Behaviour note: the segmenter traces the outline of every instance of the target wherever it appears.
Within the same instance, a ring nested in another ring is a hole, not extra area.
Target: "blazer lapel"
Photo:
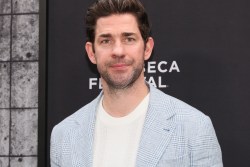
[[[93,165],[93,151],[94,133],[96,110],[98,104],[102,93],[90,104],[89,108],[88,106],[88,111],[83,111],[83,117],[79,116],[78,122],[80,123],[80,126],[71,132],[71,144],[72,166],[75,167],[89,167]]]
[[[150,87],[150,99],[147,116],[146,117],[142,133],[141,140],[139,145],[137,157],[136,164],[137,167],[155,167],[166,149],[169,143],[174,130],[176,125],[170,119],[174,114],[173,110],[171,108],[172,104],[165,99],[163,100],[159,93],[157,93],[155,88]]]

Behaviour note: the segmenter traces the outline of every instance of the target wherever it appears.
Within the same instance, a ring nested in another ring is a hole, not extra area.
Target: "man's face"
[[[86,50],[90,59],[92,63],[96,64],[99,72],[104,81],[109,87],[117,89],[121,89],[126,88],[130,86],[140,78],[140,80],[144,79],[143,71],[144,65],[144,60],[149,59],[153,48],[153,39],[149,38],[148,42],[145,45],[138,27],[138,24],[135,17],[131,14],[119,14],[105,17],[102,17],[97,20],[95,32],[95,39],[94,44],[88,42],[86,44]],[[93,45],[94,45],[95,51],[93,51]]]

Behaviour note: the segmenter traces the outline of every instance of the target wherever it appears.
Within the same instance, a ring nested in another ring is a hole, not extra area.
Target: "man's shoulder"
[[[202,112],[198,109],[187,103],[183,101],[165,93],[158,89],[154,88],[153,87],[151,92],[153,93],[151,100],[151,103],[157,108],[161,110],[161,112],[167,112],[172,114],[173,116],[173,118],[178,118],[179,121],[179,119],[182,121],[192,121],[197,120],[195,121],[207,119],[207,116]]]
[[[93,115],[95,114],[96,107],[98,103],[99,97],[99,96],[92,101],[76,111],[72,114],[67,117],[56,125],[53,129],[53,131],[63,132],[70,131],[73,129],[80,128],[78,127],[84,126],[83,124],[88,122],[89,118]]]
[[[155,119],[159,122],[166,122],[166,119],[167,120],[173,123],[177,127],[181,129],[185,129],[189,136],[195,135],[198,132],[203,130],[206,131],[210,131],[207,133],[210,133],[215,130],[213,130],[213,126],[210,118],[201,111],[190,105],[182,101],[159,90],[154,88],[154,94],[151,100],[152,105],[154,105],[153,110],[153,111],[157,118]]]

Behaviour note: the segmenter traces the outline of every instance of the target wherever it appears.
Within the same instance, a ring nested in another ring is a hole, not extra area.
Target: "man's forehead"
[[[122,35],[135,34],[140,33],[136,19],[132,14],[115,14],[117,15],[112,15],[104,17],[99,18],[97,21],[95,32],[97,36],[101,35],[102,34],[118,34]]]

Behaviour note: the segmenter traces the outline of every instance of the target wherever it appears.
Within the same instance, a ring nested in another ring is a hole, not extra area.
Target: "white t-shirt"
[[[136,159],[137,152],[144,122],[148,106],[149,100],[149,93],[134,110],[128,115],[123,117],[117,118],[110,116],[104,109],[102,105],[102,99],[98,107],[96,120],[94,142],[94,146],[93,167],[135,167]]]

